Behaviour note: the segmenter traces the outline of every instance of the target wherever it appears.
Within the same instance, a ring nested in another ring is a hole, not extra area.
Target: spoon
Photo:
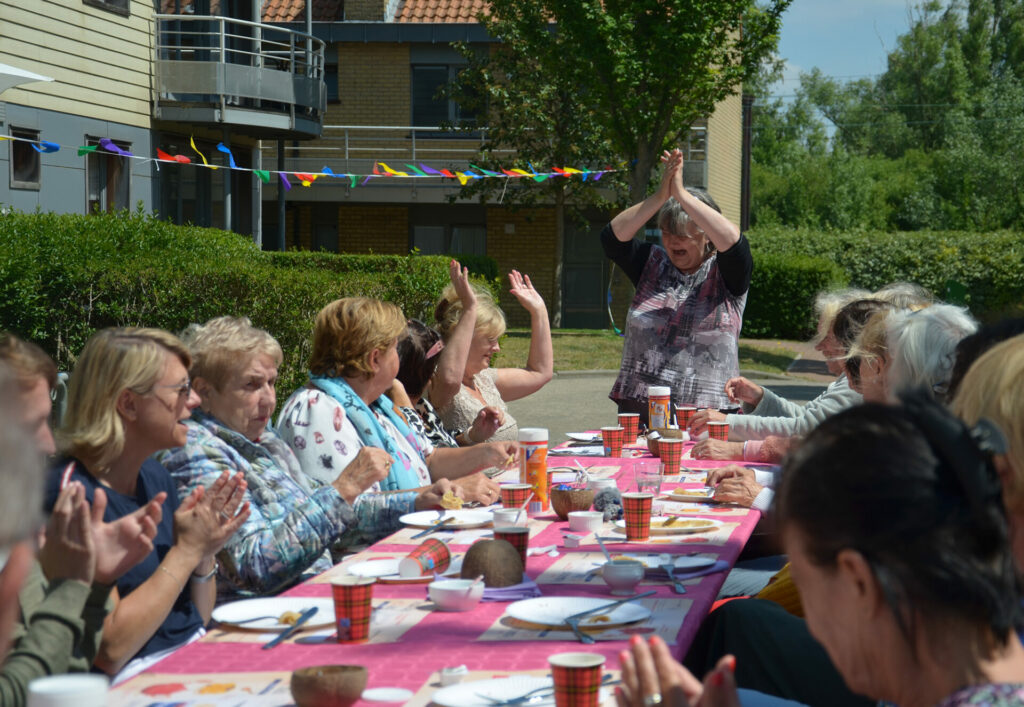
[[[610,553],[605,546],[600,536],[594,535],[597,542],[607,561],[611,563],[612,559]]]
[[[468,595],[476,585],[480,583],[484,579],[484,575],[480,574],[474,579],[466,590],[466,595]]]
[[[518,525],[521,514],[524,512],[534,497],[535,493],[531,491],[531,492],[517,511],[514,523]]]

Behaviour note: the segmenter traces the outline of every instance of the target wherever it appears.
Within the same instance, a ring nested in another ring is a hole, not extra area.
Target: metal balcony
[[[300,139],[320,136],[327,97],[324,79],[324,42],[310,35],[276,26],[215,16],[166,15],[154,15],[155,49],[153,116],[156,120],[231,129],[235,133],[263,139]]]

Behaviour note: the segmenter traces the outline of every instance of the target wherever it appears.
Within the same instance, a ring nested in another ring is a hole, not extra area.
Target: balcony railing
[[[320,135],[326,102],[324,78],[324,42],[310,35],[276,26],[216,16],[155,15],[154,117],[163,120],[196,123],[221,123],[258,137],[307,137]]]

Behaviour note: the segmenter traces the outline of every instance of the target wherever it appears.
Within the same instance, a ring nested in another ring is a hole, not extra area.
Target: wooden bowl
[[[562,489],[552,488],[550,496],[552,508],[561,520],[566,520],[570,512],[591,510],[596,491],[584,489]]]
[[[647,445],[650,452],[656,457],[660,458],[660,450],[658,442],[661,438],[674,439],[683,439],[683,431],[675,428],[656,428],[648,431],[647,438]]]
[[[293,671],[291,678],[291,693],[297,707],[348,707],[358,701],[368,682],[368,671],[364,666],[350,665],[323,665],[304,668]]]

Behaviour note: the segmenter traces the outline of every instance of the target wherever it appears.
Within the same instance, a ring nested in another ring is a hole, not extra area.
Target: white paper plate
[[[413,691],[404,688],[384,687],[365,689],[360,698],[365,701],[393,703],[405,703],[413,697]]]
[[[378,582],[388,584],[425,584],[434,581],[434,577],[433,573],[426,575],[414,577],[403,577],[398,574],[396,569],[396,573],[387,575],[381,575],[376,577]],[[460,573],[464,556],[460,555],[453,557],[447,570],[439,575],[443,577],[458,577]]]
[[[707,488],[674,488],[667,496],[673,500],[678,500],[694,502],[713,502],[715,490]]]
[[[423,511],[407,514],[400,517],[400,522],[408,526],[422,528],[431,528],[440,520],[451,517],[454,519],[444,524],[443,528],[452,529],[456,528],[461,529],[484,527],[491,525],[493,517],[489,510],[445,510],[443,516],[439,516],[437,511]]]
[[[439,690],[431,696],[431,702],[442,707],[489,707],[493,704],[484,697],[500,700],[513,698],[538,688],[553,686],[552,678],[530,675],[513,675],[506,678],[459,683]],[[553,696],[529,702],[530,707],[537,706],[545,707],[556,704]],[[609,688],[602,688],[599,701],[603,703],[611,697],[612,693]]]
[[[250,630],[271,631],[281,631],[291,628],[290,624],[280,623],[276,618],[289,611],[299,614],[312,607],[317,607],[318,611],[309,621],[302,626],[302,630],[335,626],[335,620],[333,602],[331,598],[283,597],[269,597],[236,601],[216,607],[212,613],[212,618],[217,622]],[[246,619],[265,616],[274,618],[239,623]]]
[[[586,432],[576,433],[571,432],[566,434],[566,437],[574,441],[583,442],[595,442],[604,440],[601,433]]]
[[[538,597],[514,602],[507,607],[506,613],[513,618],[530,623],[554,626],[564,625],[565,618],[581,612],[600,607],[612,603],[608,598],[586,597]],[[651,616],[651,610],[636,601],[619,606],[608,612],[598,613],[581,619],[580,626],[608,626],[626,624],[644,620]]]
[[[721,521],[699,518],[681,518],[672,525],[667,527],[662,527],[661,524],[668,520],[670,516],[652,516],[650,532],[653,535],[667,535],[701,533],[718,529],[721,525]],[[614,529],[618,532],[625,533],[625,520],[619,520],[614,523]]]
[[[346,569],[350,575],[361,577],[374,578],[398,574],[401,558],[378,558],[355,563]]]

